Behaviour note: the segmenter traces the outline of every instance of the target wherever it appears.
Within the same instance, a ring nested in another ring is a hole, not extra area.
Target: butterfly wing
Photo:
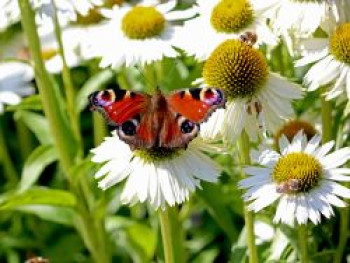
[[[220,107],[224,107],[225,101],[224,94],[222,90],[213,88],[193,88],[185,90],[177,91],[167,97],[167,100],[170,108],[175,112],[186,118],[192,122],[199,124],[205,121],[210,115],[213,111]]]
[[[193,88],[191,89],[183,90],[175,92],[166,97],[168,107],[168,111],[165,115],[162,128],[160,130],[160,145],[163,147],[177,148],[175,147],[186,147],[189,142],[194,138],[195,138],[199,131],[199,125],[207,119],[214,110],[220,107],[223,107],[225,103],[223,92],[221,90],[212,88]]]
[[[106,89],[108,90],[97,91],[89,95],[90,107],[91,110],[96,110],[102,113],[102,114],[107,120],[111,125],[120,125],[139,114],[146,109],[146,106],[149,99],[148,95],[120,89]]]

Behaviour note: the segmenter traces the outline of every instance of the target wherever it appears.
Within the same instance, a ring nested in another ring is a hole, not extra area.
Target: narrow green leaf
[[[198,196],[200,196],[207,206],[209,212],[217,222],[231,240],[232,241],[236,240],[238,235],[237,230],[233,225],[233,219],[231,216],[230,210],[228,208],[222,201],[222,193],[221,189],[218,185],[202,182],[202,189],[196,192]]]
[[[41,205],[27,205],[25,206],[21,206],[16,208],[15,210],[21,212],[35,215],[44,220],[52,222],[66,225],[71,226],[75,225],[74,224],[75,211],[72,208],[68,207],[53,206]]]
[[[15,114],[15,118],[18,118],[22,120],[27,126],[35,135],[41,144],[53,144],[53,141],[52,134],[50,133],[48,121],[46,119],[43,115],[27,111],[17,111]]]
[[[91,158],[89,155],[87,158],[75,165],[69,170],[69,177],[72,178],[74,183],[78,183],[78,182],[82,176],[85,176],[90,173],[89,172],[91,169],[95,167],[95,165],[92,161],[91,163]]]
[[[123,242],[118,242],[118,245],[124,246],[129,252],[135,254],[131,257],[133,257],[133,261],[138,262],[147,262],[154,257],[154,255],[157,243],[157,239],[156,232],[151,229],[148,225],[140,223],[129,218],[118,216],[111,216],[106,219],[106,227],[108,232],[118,234],[118,236],[123,236]]]
[[[191,262],[196,263],[210,263],[215,262],[215,258],[218,256],[219,252],[219,250],[215,248],[211,248],[213,249],[209,249],[202,252]]]
[[[107,69],[100,72],[93,76],[89,79],[86,82],[81,88],[78,93],[76,97],[76,103],[78,111],[79,112],[80,112],[87,106],[88,102],[88,95],[93,92],[98,90],[115,76],[113,71]]]
[[[41,145],[36,148],[31,154],[26,161],[23,168],[21,178],[19,191],[23,191],[28,189],[35,184],[45,167],[57,160],[58,158],[56,150],[53,145]]]
[[[231,251],[231,257],[229,262],[232,263],[244,263],[246,262],[247,242],[247,234],[245,226],[240,233],[240,234],[236,243],[232,246]]]
[[[7,107],[8,112],[9,111],[26,110],[36,110],[38,111],[43,109],[43,108],[40,96],[38,95],[33,95],[22,99],[21,103],[17,105],[12,105]]]
[[[348,116],[350,112],[350,101],[348,101],[346,105],[346,107],[344,111],[343,116],[344,118]]]
[[[74,195],[67,191],[61,190],[54,190],[46,188],[33,188],[21,193],[16,193],[4,196],[2,196],[0,204],[0,210],[11,210],[16,209],[21,206],[30,205],[46,205],[57,206],[74,207],[76,204],[76,199]]]
[[[153,258],[156,247],[156,233],[148,226],[144,224],[136,223],[126,229],[126,232],[131,243],[135,246],[137,246],[142,249],[145,254],[149,260],[150,259]]]

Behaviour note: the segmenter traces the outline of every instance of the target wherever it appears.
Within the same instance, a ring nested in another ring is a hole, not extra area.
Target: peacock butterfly
[[[167,95],[163,95],[159,90],[152,96],[144,93],[129,91],[118,88],[114,88],[95,92],[89,95],[90,109],[100,111],[107,120],[109,124],[117,127],[117,133],[120,139],[129,144],[132,149],[159,147],[168,148],[178,148],[185,147],[199,133],[199,125],[207,119],[214,110],[225,105],[225,98],[222,90],[214,88],[193,88],[177,91]]]

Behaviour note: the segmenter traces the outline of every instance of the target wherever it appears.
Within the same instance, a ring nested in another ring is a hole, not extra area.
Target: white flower
[[[128,145],[120,140],[114,132],[112,137],[107,137],[103,143],[98,147],[92,150],[94,155],[92,161],[98,163],[104,163],[101,169],[96,173],[95,178],[100,180],[99,187],[104,190],[126,179],[126,183],[121,196],[121,201],[125,204],[129,204],[133,205],[137,202],[148,202],[156,209],[160,207],[165,209],[167,204],[171,206],[182,203],[188,199],[190,193],[195,191],[196,187],[200,188],[200,180],[211,182],[216,182],[220,171],[218,165],[207,156],[200,151],[203,150],[213,150],[198,138],[192,141],[186,149],[177,150],[171,149],[137,150],[133,152]]]
[[[277,39],[267,26],[265,13],[276,5],[277,0],[264,1],[258,0],[236,0],[233,6],[232,0],[197,0],[199,16],[194,19],[187,21],[182,29],[177,32],[175,45],[184,50],[190,55],[194,55],[199,60],[205,60],[216,47],[222,42],[228,39],[237,38],[245,32],[253,32],[257,34],[258,38],[258,44],[265,43],[273,46],[277,44]]]
[[[330,153],[335,142],[329,142],[321,146],[319,144],[321,139],[319,135],[315,135],[309,142],[301,131],[296,135],[291,143],[288,140],[284,135],[279,140],[280,153],[269,149],[263,149],[258,153],[253,153],[252,159],[260,166],[249,166],[245,168],[245,172],[251,176],[242,180],[239,184],[241,188],[248,189],[244,196],[244,201],[251,202],[247,208],[256,212],[279,200],[276,213],[274,219],[275,224],[280,222],[293,225],[295,220],[299,224],[305,224],[310,220],[315,224],[320,223],[322,215],[329,219],[334,213],[332,206],[343,207],[347,204],[338,197],[350,198],[350,190],[337,182],[350,182],[350,168],[339,168],[350,159],[350,148],[343,148]]]
[[[238,40],[227,40],[217,47],[205,63],[203,70],[203,81],[205,85],[220,88],[224,90],[227,98],[226,109],[215,111],[206,123],[201,126],[201,135],[206,138],[215,139],[219,136],[223,136],[226,141],[233,143],[241,133],[244,128],[252,140],[256,140],[259,133],[265,129],[269,131],[276,132],[286,119],[289,119],[293,114],[293,109],[291,105],[291,100],[302,98],[302,93],[298,86],[288,81],[277,74],[269,72],[267,63],[262,54],[257,50],[243,42]]]
[[[291,55],[294,55],[294,47],[298,42],[299,38],[305,38],[311,36],[319,26],[323,26],[328,27],[330,20],[338,20],[338,14],[336,5],[334,0],[324,1],[305,1],[285,0],[281,0],[276,9],[270,11],[268,16],[269,16],[272,27],[275,34],[283,37],[287,45],[289,51]]]
[[[62,36],[61,34],[64,49],[65,57],[68,67],[74,67],[79,65],[84,59],[80,52],[81,42],[83,39],[84,32],[81,28],[71,27],[66,27],[62,29]],[[63,64],[62,59],[59,53],[59,50],[55,34],[53,31],[40,34],[41,47],[42,51],[42,56],[45,62],[45,66],[50,73],[60,73],[63,68]]]
[[[172,0],[165,3],[152,6],[146,4],[151,2],[144,1],[145,5],[140,5],[133,7],[124,5],[123,7],[114,6],[112,10],[106,10],[102,13],[110,20],[103,26],[99,30],[95,30],[96,35],[91,40],[91,52],[98,57],[102,57],[101,67],[111,66],[115,69],[125,65],[130,66],[137,64],[148,64],[154,61],[160,60],[164,57],[176,57],[177,53],[173,48],[173,41],[175,32],[181,27],[172,25],[172,21],[185,19],[191,17],[195,14],[192,9],[185,11],[170,11],[175,8],[176,0]]]
[[[306,1],[284,0],[280,0],[277,8],[270,13],[274,13],[270,17],[272,26],[275,32],[280,35],[288,32],[292,34],[297,37],[305,37],[309,36],[316,31],[316,30],[324,21],[328,19],[329,13],[328,15],[329,10],[333,10],[333,15],[337,16],[337,9],[335,4],[333,0],[327,1]]]
[[[48,26],[53,27],[53,20],[55,9],[53,5],[52,1],[55,3],[57,10],[57,14],[59,22],[61,26],[67,25],[71,21],[76,21],[78,15],[82,15],[84,16],[88,14],[89,10],[95,7],[95,6],[99,6],[103,4],[103,1],[101,0],[37,0],[37,11],[38,15],[37,18],[37,22],[41,25],[46,27]]]
[[[36,21],[39,25],[40,28],[45,28],[47,27],[53,29],[54,8],[51,1],[55,1],[56,6],[58,14],[58,18],[61,25],[67,25],[71,21],[75,21],[77,18],[77,14],[86,15],[91,8],[101,5],[104,2],[101,0],[30,0],[33,9],[37,12]],[[0,31],[5,29],[9,26],[20,21],[20,10],[18,5],[18,1],[14,0],[2,0],[0,3]]]
[[[274,228],[269,224],[265,223],[264,221],[260,221],[258,220],[254,222],[254,227],[255,241],[257,245],[260,245],[265,242],[270,242],[273,238],[275,234]]]
[[[20,103],[22,96],[26,96],[30,95],[34,93],[34,89],[31,84],[31,82],[34,78],[34,72],[32,68],[28,65],[23,63],[17,62],[8,62],[4,63],[0,63],[0,115],[4,110],[4,104],[13,105]]]
[[[326,99],[332,99],[340,95],[345,91],[349,100],[350,98],[350,23],[345,23],[338,26],[335,31],[331,34],[329,38],[316,38],[307,40],[302,43],[303,55],[305,56],[296,62],[296,67],[304,66],[308,64],[315,63],[306,74],[303,82],[308,86],[308,90],[312,91],[317,89],[321,86],[331,84],[332,88],[326,95]]]
[[[19,22],[20,18],[20,11],[18,7],[18,1],[7,0],[4,0],[0,1],[0,31],[4,30],[9,26],[17,22]]]

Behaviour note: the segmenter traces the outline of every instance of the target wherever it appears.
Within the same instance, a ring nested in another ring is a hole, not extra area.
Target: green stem
[[[299,225],[298,224],[298,229],[299,247],[300,257],[301,263],[308,263],[309,261],[308,253],[307,240],[308,236],[307,235],[307,226],[303,224]]]
[[[57,94],[54,89],[53,84],[47,72],[41,56],[41,46],[38,34],[36,30],[35,18],[35,14],[28,0],[18,0],[21,13],[22,26],[28,38],[28,47],[34,62],[35,77],[43,105],[44,112],[49,122],[51,132],[55,141],[55,145],[58,151],[63,170],[68,173],[69,168],[73,165],[74,159],[74,151],[72,148],[72,144],[74,145],[69,136],[65,131],[69,130],[69,128],[63,117],[60,113],[60,105],[57,98]]]
[[[149,64],[151,65],[145,65],[144,68],[144,75],[146,84],[145,87],[145,92],[149,94],[154,94],[157,88],[157,78],[154,64]]]
[[[249,262],[252,263],[257,263],[258,261],[258,257],[257,250],[255,242],[254,225],[254,217],[253,213],[248,210],[245,204],[244,205],[244,213],[245,221],[247,232],[247,238],[248,248]],[[237,145],[240,153],[241,165],[249,165],[250,163],[250,145],[249,138],[245,131],[243,131],[238,141]],[[242,169],[242,178],[246,177],[245,176],[245,175]]]
[[[327,87],[323,87],[325,88],[322,88],[320,93],[321,103],[322,124],[322,142],[323,144],[331,140],[332,138],[332,106],[331,101],[326,100],[324,95],[321,94],[323,94],[327,91]]]
[[[84,193],[83,188],[86,192],[86,187],[84,187],[84,180],[79,180],[79,185],[75,185],[69,172],[71,167],[77,162],[77,144],[71,130],[61,106],[58,93],[46,70],[44,63],[41,56],[41,47],[35,23],[35,14],[28,0],[18,0],[21,13],[22,26],[28,38],[29,49],[34,62],[35,77],[43,105],[45,115],[48,120],[50,128],[59,157],[62,168],[67,177],[71,191],[76,195],[78,201],[77,206],[77,220],[75,227],[79,232],[88,248],[94,261],[107,263],[111,261],[111,257],[106,244],[108,243],[106,239],[102,240],[98,236],[106,236],[99,233],[105,233],[103,220],[95,219],[88,201],[89,196],[89,192]]]
[[[18,142],[19,142],[22,159],[22,160],[26,160],[32,151],[34,146],[33,144],[32,135],[30,131],[23,121],[20,119],[19,118],[16,122],[17,136]]]
[[[183,244],[183,237],[179,220],[177,208],[172,208],[168,207],[165,211],[161,210],[158,212],[161,229],[162,241],[163,241],[164,259],[165,263],[180,263],[185,262],[185,254]]]
[[[341,263],[346,246],[349,235],[349,220],[350,212],[348,207],[345,207],[339,211],[340,213],[340,219],[339,238],[339,242],[334,256],[333,263]],[[336,144],[335,148],[338,149],[343,145],[343,134],[344,122],[345,121],[341,120],[338,127]],[[349,183],[346,183],[345,187],[349,187]]]
[[[340,211],[340,235],[339,242],[333,261],[333,263],[341,263],[346,246],[348,238],[349,232],[349,217],[350,215],[349,210],[347,207]]]
[[[0,163],[2,163],[4,170],[4,174],[8,182],[7,183],[11,186],[15,184],[18,180],[19,177],[14,165],[11,159],[6,142],[6,140],[4,132],[4,128],[5,126],[3,118],[0,115]]]
[[[105,119],[101,117],[99,113],[94,112],[93,115],[94,136],[94,145],[97,146],[102,142],[104,138],[107,134],[107,129]]]
[[[54,18],[53,16],[54,22],[55,34],[59,49],[59,51],[62,61],[63,66],[62,73],[63,83],[65,88],[65,92],[67,101],[67,109],[72,129],[80,147],[78,152],[81,157],[83,153],[82,148],[83,148],[81,135],[80,131],[79,120],[79,115],[76,109],[76,96],[70,70],[67,64],[62,37],[62,31],[59,23],[55,1],[56,0],[51,0],[52,4],[54,8]]]

